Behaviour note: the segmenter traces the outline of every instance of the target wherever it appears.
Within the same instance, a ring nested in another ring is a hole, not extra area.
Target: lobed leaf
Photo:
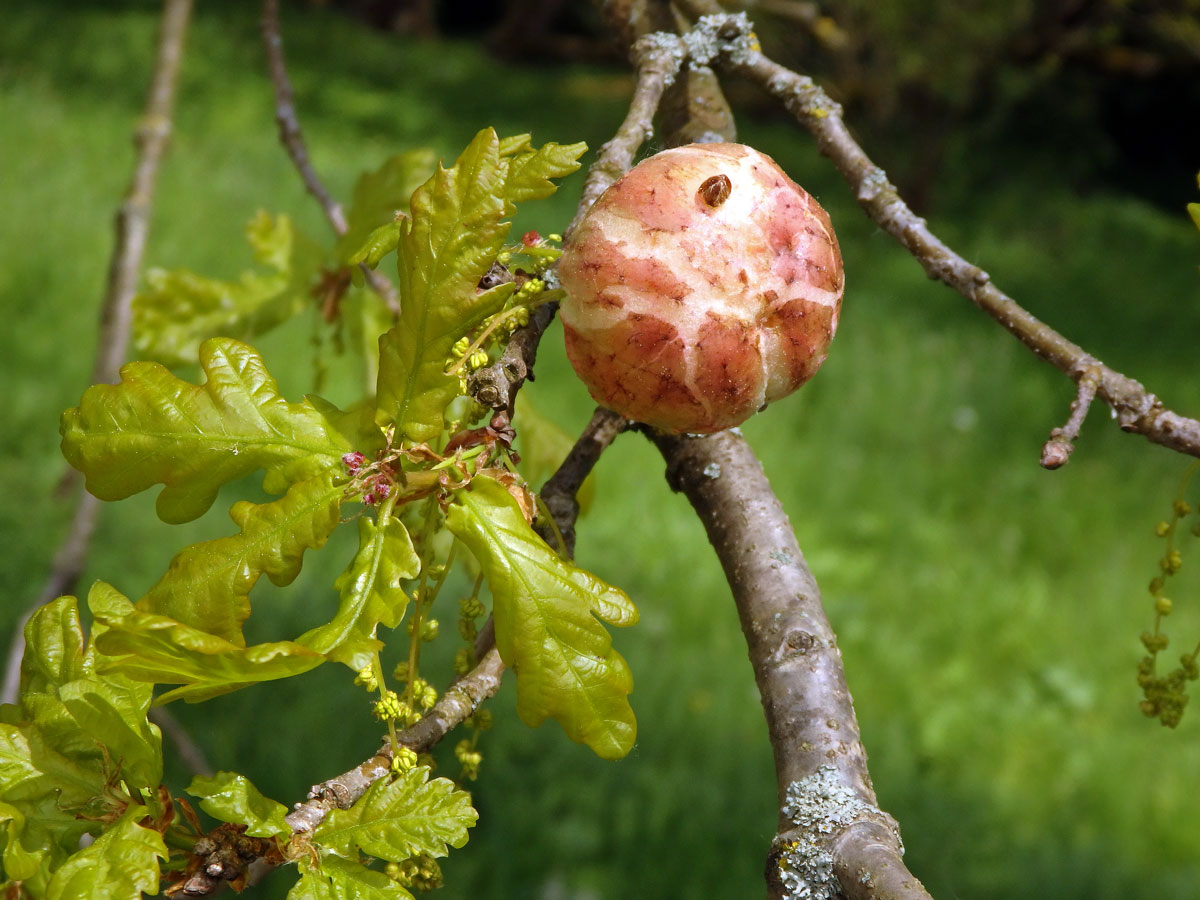
[[[313,834],[313,842],[348,858],[356,858],[359,850],[377,858],[399,862],[421,853],[436,857],[447,856],[447,845],[457,848],[468,842],[467,830],[475,824],[477,815],[470,802],[470,796],[444,777],[428,781],[429,770],[426,766],[409,770],[393,782],[383,778],[373,783],[364,795],[348,810],[334,809]]]
[[[147,719],[152,693],[151,686],[129,682],[123,678],[89,678],[68,683],[58,690],[60,699],[80,729],[105,748],[107,757],[119,765],[123,777],[131,786],[153,788],[161,783],[163,766],[160,729]]]
[[[6,802],[16,804],[28,813],[45,797],[62,807],[81,806],[100,793],[105,786],[105,774],[96,766],[83,764],[65,755],[51,742],[47,741],[39,728],[30,722],[21,724],[4,722],[0,724],[0,793]]]
[[[363,264],[374,269],[382,259],[397,248],[401,233],[401,219],[386,223],[372,230],[355,251],[346,256],[346,264],[355,266]]]
[[[157,787],[162,777],[161,735],[158,728],[147,720],[152,688],[123,678],[102,678],[94,674],[95,651],[84,647],[76,598],[62,597],[37,610],[26,627],[27,644],[22,669],[29,674],[41,661],[41,677],[24,678],[20,700],[26,726],[37,730],[56,751],[80,766],[107,771],[119,764],[121,778],[134,787]],[[45,661],[54,657],[57,671],[49,678]]]
[[[199,806],[219,821],[247,826],[246,833],[251,836],[266,837],[291,834],[291,828],[286,821],[287,807],[263,795],[246,777],[236,773],[222,771],[211,777],[195,776],[186,790],[191,795],[201,798]]]
[[[479,293],[478,284],[498,254],[509,226],[501,221],[506,208],[502,197],[504,171],[494,130],[480,131],[449,170],[439,166],[434,175],[411,196],[411,216],[401,222],[397,252],[402,313],[398,324],[381,337],[376,421],[381,425],[395,423],[398,435],[416,442],[433,440],[442,432],[444,408],[459,392],[459,380],[444,372],[454,342],[500,308],[515,286],[506,283]]]
[[[632,676],[624,659],[613,648],[610,636],[599,620],[621,626],[636,623],[637,611],[624,593],[558,557],[529,526],[517,503],[500,483],[485,477],[475,477],[469,489],[457,492],[447,516],[447,527],[469,548],[484,572],[495,601],[493,611],[497,647],[503,660],[517,673],[517,714],[532,727],[553,716],[571,739],[585,744],[603,758],[621,758],[633,747],[637,726],[626,696],[632,691]]]
[[[143,892],[152,894],[158,891],[160,875],[158,860],[168,858],[168,853],[161,834],[136,823],[145,813],[140,807],[131,806],[123,816],[88,846],[75,853],[55,871],[47,886],[44,900],[78,900],[85,897],[91,900],[141,900]]]
[[[322,471],[340,471],[340,455],[351,449],[341,434],[311,402],[291,403],[283,399],[257,350],[234,339],[214,338],[201,345],[200,360],[206,379],[201,386],[182,381],[157,362],[133,362],[121,368],[121,384],[93,386],[84,393],[79,406],[64,412],[60,426],[63,453],[70,464],[85,474],[87,490],[102,500],[120,500],[160,483],[164,485],[155,505],[160,518],[169,523],[185,522],[200,516],[211,506],[221,485],[262,468],[266,473],[265,488],[279,494],[288,485]]]
[[[293,484],[281,499],[261,505],[242,500],[234,505],[229,514],[240,530],[239,534],[191,545],[173,557],[167,572],[137,603],[138,610],[167,617],[244,647],[243,625],[250,613],[249,593],[263,574],[278,586],[291,583],[300,571],[305,550],[321,548],[338,523],[343,489],[333,483],[331,472],[324,472],[309,480]]]
[[[38,872],[47,862],[47,853],[43,850],[30,850],[25,847],[21,839],[25,828],[26,818],[17,807],[5,802],[0,802],[0,820],[2,824],[4,840],[1,861],[0,883],[10,881],[25,881],[35,878]]]
[[[319,867],[313,867],[305,861],[300,862],[301,878],[287,895],[287,900],[413,900],[412,894],[384,873],[370,869],[360,863],[329,854],[323,854]]]
[[[584,142],[562,145],[551,142],[535,150],[530,149],[527,141],[514,151],[507,167],[504,194],[510,204],[548,197],[556,191],[552,179],[560,179],[580,169],[579,158],[588,150]]]
[[[327,251],[295,228],[286,214],[273,218],[262,210],[247,224],[246,235],[257,261],[269,271],[244,271],[236,282],[210,278],[185,269],[150,269],[146,276],[147,287],[133,299],[133,341],[138,354],[172,366],[196,362],[200,345],[205,339],[220,336],[249,340],[276,327],[311,306],[310,288]]]
[[[93,646],[85,646],[75,597],[61,597],[36,611],[27,626],[20,706],[4,706],[0,715],[0,816],[5,832],[3,859],[6,878],[21,879],[32,896],[50,896],[48,884],[63,884],[61,896],[96,896],[93,892],[73,894],[77,883],[51,874],[79,849],[80,838],[114,814],[112,785],[124,783],[132,791],[157,788],[162,778],[161,735],[146,718],[153,688],[118,676],[100,677],[95,671],[98,655]],[[114,597],[93,589],[100,608],[120,608]]]
[[[38,726],[28,722],[20,723],[0,723],[0,794],[9,813],[8,834],[15,844],[6,844],[3,860],[7,878],[17,878],[16,870],[35,869],[37,874],[28,876],[41,886],[47,882],[50,871],[78,849],[81,838],[96,827],[95,822],[84,821],[82,815],[99,815],[109,811],[97,799],[103,792],[108,781],[101,756],[83,762],[63,755],[52,740],[47,739]]]
[[[512,223],[503,220],[515,211],[515,202],[547,196],[555,190],[551,180],[575,170],[585,145],[549,145],[531,150],[527,134],[501,141],[492,129],[480,131],[449,170],[441,168],[412,195],[410,217],[399,222],[397,254],[402,308],[400,321],[381,338],[376,421],[381,425],[395,424],[400,437],[416,442],[435,440],[443,429],[443,409],[460,391],[459,380],[445,371],[454,343],[500,309],[516,287],[510,282],[482,291],[478,285],[499,254]]]
[[[25,626],[25,651],[21,661],[20,694],[49,692],[67,682],[90,674],[92,666],[84,654],[85,643],[75,598],[69,596],[57,598],[34,612]]]
[[[401,623],[409,598],[400,586],[402,581],[416,576],[420,570],[420,560],[415,551],[408,531],[398,519],[389,517],[381,528],[370,517],[359,518],[359,548],[353,560],[333,584],[340,595],[339,611],[330,622],[304,634],[297,641],[335,661],[344,663],[356,672],[369,664],[372,656],[383,645],[375,636],[378,624],[394,629]]]
[[[323,663],[324,657],[297,643],[290,641],[271,642],[245,647],[163,616],[136,611],[120,618],[107,618],[93,608],[93,613],[106,629],[95,641],[106,657],[100,668],[103,673],[118,673],[136,681],[183,685],[157,697],[154,704],[161,705],[179,699],[197,702],[261,682],[300,675]]]
[[[425,147],[393,155],[376,170],[362,173],[356,182],[351,203],[347,215],[347,231],[339,240],[334,252],[337,259],[347,263],[361,249],[376,228],[395,222],[398,213],[407,212],[412,193],[427,179],[436,166],[433,152]]]

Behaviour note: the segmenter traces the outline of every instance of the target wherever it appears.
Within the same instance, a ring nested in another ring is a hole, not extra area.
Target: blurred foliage
[[[847,109],[857,130],[888,153],[880,159],[917,209],[928,210],[945,197],[937,193],[945,167],[984,143],[1020,150],[1024,164],[1049,168],[1082,186],[1117,183],[1162,205],[1172,203],[1200,153],[1200,123],[1188,112],[1200,105],[1200,0],[967,0],[963,2],[916,0],[718,0],[725,9],[750,13],[767,53],[785,65],[816,77]],[[421,36],[436,34],[482,36],[500,58],[539,61],[605,57],[621,60],[592,4],[549,0],[453,0],[310,0],[314,6],[333,5],[380,28]],[[766,115],[772,108],[758,92],[734,85],[734,94]],[[1030,137],[1037,135],[1045,151],[1032,153]]]
[[[947,158],[962,140],[994,142],[1006,151],[1039,132],[1050,154],[1040,164],[1055,166],[1061,175],[1082,184],[1116,180],[1161,203],[1171,203],[1195,165],[1200,130],[1186,111],[1200,104],[1200,5],[1196,0],[1049,0],[970,0],[963,2],[828,0],[821,3],[746,3],[754,13],[760,4],[759,27],[768,53],[823,80],[875,143],[895,149],[896,160],[888,164],[920,207],[929,204]],[[797,27],[796,12],[803,9],[820,14]]]
[[[832,213],[847,263],[849,290],[837,342],[820,378],[745,427],[793,521],[837,629],[881,801],[901,821],[910,864],[937,897],[1190,898],[1200,880],[1195,814],[1200,725],[1194,709],[1174,733],[1146,721],[1136,709],[1137,634],[1146,624],[1146,574],[1162,550],[1149,525],[1174,492],[1187,462],[1117,431],[1099,409],[1091,415],[1071,465],[1052,475],[1035,466],[1041,441],[1065,416],[1072,388],[961,299],[933,284],[869,221],[805,135],[784,120],[739,118],[743,139],[771,154]],[[473,800],[482,817],[469,847],[445,872],[444,898],[687,896],[760,897],[763,852],[776,826],[771,756],[743,640],[719,570],[686,503],[667,490],[656,451],[627,435],[600,462],[594,511],[580,523],[580,562],[629,592],[643,621],[614,639],[636,676],[631,701],[642,725],[633,753],[615,765],[565,741],[556,727],[531,731],[518,722],[512,685],[498,697]],[[143,99],[158,4],[97,2],[20,4],[0,28],[0,116],[19,141],[0,141],[0,305],[12,318],[0,339],[8,418],[0,436],[0,533],[4,634],[41,585],[66,515],[52,488],[60,474],[56,422],[86,384],[110,239],[109,224],[131,164],[129,136]],[[1183,205],[1194,197],[1193,167],[1165,213],[1092,176],[1085,194],[1071,175],[1089,142],[1070,106],[1096,102],[1081,69],[1079,95],[1058,107],[1066,90],[1032,95],[1041,113],[951,132],[930,224],[1041,317],[1186,412],[1200,410],[1195,367],[1199,246]],[[445,157],[483,126],[598,147],[622,119],[630,79],[615,67],[539,65],[537,52],[506,65],[460,41],[420,42],[372,32],[336,14],[295,9],[284,17],[288,56],[314,163],[340,198],[350,197],[356,175],[403,149],[429,145]],[[198,6],[174,137],[152,223],[149,262],[236,278],[244,251],[232,235],[262,207],[281,211],[314,236],[326,227],[278,148],[252,3],[211,0]],[[312,782],[355,765],[381,735],[366,703],[347,702],[343,673],[328,666],[287,682],[269,699],[258,687],[178,712],[217,767],[240,766],[269,796],[299,800]],[[104,510],[89,578],[116,572],[139,595],[154,582],[176,546],[225,534],[229,521],[211,513],[161,539],[150,496]],[[285,597],[267,583],[254,588],[264,623],[247,622],[248,643],[319,625],[331,583],[355,552],[352,529],[339,529]],[[527,395],[539,411],[576,434],[592,411],[551,332]],[[262,339],[285,396],[299,396],[312,385],[311,324],[301,319]],[[541,217],[515,227],[553,230],[569,219],[578,179],[544,204]],[[1162,147],[1186,146],[1195,118],[1174,92]],[[363,390],[357,368],[332,362],[329,394],[350,401]],[[872,137],[867,150],[889,167],[911,136],[897,117],[894,144]],[[1172,626],[1195,635],[1200,620],[1180,602]],[[183,787],[191,777],[172,759],[167,776]],[[261,886],[264,897],[286,893],[286,880]],[[442,772],[458,771],[447,746]]]

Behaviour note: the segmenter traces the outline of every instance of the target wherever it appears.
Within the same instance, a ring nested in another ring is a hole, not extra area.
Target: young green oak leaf
[[[25,847],[22,841],[22,836],[25,829],[26,818],[16,806],[0,801],[0,832],[3,836],[3,852],[0,856],[0,885],[13,881],[29,881],[38,877],[39,870],[43,869],[48,862],[46,850],[31,850]]]
[[[399,219],[379,226],[371,231],[355,251],[347,256],[346,263],[354,266],[364,264],[370,268],[376,268],[381,260],[396,249],[402,232]]]
[[[207,380],[201,386],[182,381],[157,362],[134,362],[122,367],[119,385],[94,385],[84,393],[79,406],[66,411],[61,420],[62,450],[69,463],[85,474],[87,490],[102,500],[120,500],[160,483],[164,485],[155,505],[160,519],[170,523],[186,522],[203,514],[212,504],[221,485],[262,468],[267,473],[263,485],[270,493],[281,493],[288,485],[322,471],[341,471],[341,455],[352,449],[337,429],[310,402],[290,403],[283,398],[257,350],[234,339],[212,338],[200,347],[200,362]]]
[[[301,877],[287,895],[287,900],[413,900],[413,895],[382,872],[368,868],[360,863],[327,853],[321,855],[319,866],[314,867],[305,858],[299,861]]]
[[[61,754],[55,745],[34,723],[0,722],[0,794],[4,799],[4,807],[20,813],[20,822],[10,813],[9,833],[19,832],[20,849],[5,847],[3,859],[6,879],[19,877],[9,864],[22,868],[34,867],[38,871],[37,881],[45,884],[45,875],[78,849],[81,836],[96,829],[96,823],[80,819],[80,814],[105,812],[94,800],[104,792],[107,782],[106,773],[97,758],[81,762]],[[3,711],[10,715],[16,707],[6,706]]]
[[[222,771],[211,777],[195,776],[187,789],[187,793],[200,798],[200,807],[219,821],[247,826],[246,834],[256,837],[268,837],[291,834],[291,827],[286,823],[287,807],[263,795],[246,777],[236,773]]]
[[[637,611],[624,593],[558,557],[529,526],[516,501],[500,483],[485,477],[474,478],[469,489],[457,492],[447,516],[447,527],[470,549],[483,571],[493,596],[496,643],[502,659],[517,673],[517,712],[527,725],[537,726],[549,716],[557,719],[571,739],[587,745],[602,758],[615,759],[627,754],[635,742],[636,724],[626,696],[632,691],[632,676],[624,659],[612,647],[611,637],[598,619],[620,627],[637,622]]]
[[[90,603],[93,615],[103,629],[94,640],[103,656],[97,665],[102,674],[118,673],[133,680],[157,684],[178,684],[183,685],[156,697],[154,705],[162,705],[178,699],[198,702],[260,682],[289,677],[307,672],[325,661],[323,656],[293,641],[272,642],[245,647],[164,616],[138,611],[131,604],[123,611]]]
[[[20,667],[20,694],[45,693],[73,680],[90,675],[92,671],[91,659],[85,655],[85,643],[77,603],[73,597],[61,597],[36,610],[25,626],[25,648]]]
[[[244,271],[236,282],[210,278],[185,269],[167,270],[157,268],[147,271],[147,288],[133,298],[133,344],[140,355],[172,366],[196,362],[200,342],[210,337],[223,336],[249,340],[276,327],[311,306],[310,290],[326,252],[320,245],[296,229],[285,214],[274,218],[262,210],[245,227],[256,261],[269,269]]]
[[[79,850],[82,835],[99,830],[99,822],[114,812],[111,787],[123,783],[133,790],[158,788],[162,773],[160,731],[146,720],[152,689],[119,676],[102,678],[95,673],[96,650],[85,646],[75,597],[62,597],[37,610],[26,627],[26,649],[22,664],[22,687],[19,706],[3,706],[0,719],[0,816],[9,837],[3,852],[4,878],[22,880],[31,896],[45,897],[52,872]],[[88,891],[74,896],[101,896]]]
[[[238,534],[187,546],[173,558],[165,575],[136,603],[139,610],[164,616],[242,646],[246,643],[241,628],[250,613],[249,593],[263,574],[280,587],[291,583],[300,571],[305,550],[321,548],[339,523],[339,511],[344,489],[333,483],[332,474],[327,471],[308,480],[293,484],[282,498],[262,505],[240,500],[229,512],[240,530]]]
[[[59,748],[57,741],[50,740],[35,723],[2,721],[0,725],[0,796],[27,812],[42,808],[82,806],[102,792],[106,781],[105,774],[92,758],[81,762],[75,758],[75,747]],[[72,829],[76,838],[88,827]],[[67,813],[68,818],[74,821],[75,815]],[[5,707],[6,713],[14,707]]]
[[[333,584],[340,595],[339,609],[332,621],[299,637],[298,642],[357,671],[366,667],[383,643],[374,637],[378,624],[394,629],[401,623],[409,598],[399,585],[401,581],[415,577],[420,572],[420,561],[407,530],[399,520],[389,516],[381,528],[371,517],[359,518],[359,548],[353,560]]]
[[[85,897],[91,900],[140,900],[144,892],[150,894],[157,893],[160,879],[159,859],[167,859],[168,853],[161,834],[137,823],[146,813],[141,807],[131,805],[123,815],[91,844],[73,855],[55,871],[46,888],[43,900],[78,900]]]
[[[505,199],[511,204],[549,197],[557,190],[552,179],[559,179],[579,169],[579,159],[587,150],[586,144],[582,142],[566,145],[549,143],[540,148],[533,148],[528,133],[500,141],[500,151],[501,157],[509,157],[505,183]]]
[[[434,153],[425,147],[398,153],[389,158],[377,169],[360,175],[355,185],[352,200],[346,216],[348,228],[338,241],[334,252],[335,258],[347,264],[376,228],[395,221],[397,212],[407,212],[411,195],[429,176],[436,164]]]
[[[428,781],[429,767],[418,767],[408,771],[393,781],[378,779],[350,809],[334,809],[313,834],[312,843],[354,860],[359,850],[377,858],[399,862],[421,853],[436,857],[447,856],[447,846],[460,848],[468,841],[468,829],[475,824],[478,815],[471,805],[469,794],[455,787],[454,783],[443,777]]]
[[[479,293],[478,285],[499,252],[509,226],[501,221],[506,208],[502,197],[504,173],[495,133],[491,129],[480,132],[449,170],[441,168],[411,196],[411,216],[401,221],[397,251],[401,305],[400,322],[381,337],[376,419],[380,425],[395,423],[399,435],[415,442],[434,440],[443,430],[443,409],[458,393],[459,380],[445,371],[452,347],[460,337],[501,308],[516,286],[508,282]]]
[[[25,722],[36,728],[63,756],[80,765],[107,770],[119,765],[122,779],[134,787],[157,788],[162,776],[161,733],[147,718],[153,688],[119,677],[102,679],[94,673],[94,654],[85,652],[76,599],[63,596],[36,611],[26,626],[26,652],[22,663],[25,676],[20,701]],[[42,679],[28,676],[39,661],[58,656],[57,672],[43,671]]]
[[[500,309],[516,287],[510,281],[482,291],[478,285],[497,257],[512,224],[504,218],[513,214],[515,200],[546,196],[554,190],[549,178],[564,176],[577,168],[583,145],[564,147],[552,144],[536,151],[526,151],[528,136],[505,142],[506,156],[493,129],[480,131],[449,170],[440,167],[411,197],[411,215],[399,223],[397,252],[402,313],[397,325],[381,337],[376,420],[382,426],[395,423],[398,436],[416,442],[435,440],[443,429],[443,409],[459,392],[458,378],[445,372],[454,343]]]

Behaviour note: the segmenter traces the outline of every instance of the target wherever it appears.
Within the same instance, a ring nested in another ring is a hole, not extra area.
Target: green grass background
[[[1200,709],[1170,732],[1138,714],[1134,668],[1152,611],[1145,587],[1161,548],[1151,532],[1168,507],[1187,460],[1120,432],[1097,407],[1069,467],[1051,474],[1036,466],[1041,441],[1066,415],[1072,386],[956,295],[935,284],[855,207],[850,194],[800,130],[782,121],[743,124],[742,138],[773,155],[829,209],[840,235],[849,281],[840,333],[819,378],[745,427],[790,515],[839,635],[880,802],[901,821],[910,866],[938,898],[1191,898],[1200,883],[1200,835],[1194,803],[1200,780]],[[668,492],[657,453],[639,436],[623,436],[599,464],[597,502],[580,526],[579,561],[631,593],[644,619],[616,640],[635,672],[640,741],[627,760],[605,764],[566,740],[555,724],[529,731],[515,717],[511,684],[493,704],[499,727],[485,737],[483,774],[473,793],[482,818],[467,848],[446,862],[445,898],[761,897],[763,857],[776,820],[770,750],[738,623],[718,567],[686,502]],[[0,378],[4,427],[0,431],[0,631],[5,637],[41,586],[70,509],[52,490],[64,467],[57,450],[57,414],[77,401],[90,371],[114,211],[132,167],[130,135],[144,98],[157,4],[24,4],[6,10],[0,41]],[[1199,411],[1200,239],[1182,209],[1167,213],[1102,189],[1080,197],[1049,173],[966,142],[948,165],[947,203],[930,219],[934,229],[1033,311],[1182,411]],[[605,69],[502,65],[465,43],[416,44],[368,32],[336,16],[307,11],[286,23],[287,52],[314,162],[336,194],[346,197],[357,173],[400,149],[427,144],[449,159],[480,127],[599,147],[623,116],[629,78]],[[249,262],[240,229],[257,208],[287,212],[314,235],[325,227],[278,148],[252,4],[200,4],[189,41],[172,149],[161,173],[148,261],[231,277]],[[286,802],[375,749],[380,729],[344,669],[330,665],[304,677],[177,710],[217,767],[245,772],[268,794]],[[102,577],[134,597],[150,585],[182,544],[229,531],[221,506],[186,527],[158,524],[150,494],[105,508],[85,582]],[[253,629],[261,636],[294,636],[331,607],[330,583],[351,549],[336,538],[289,590],[259,590]],[[593,406],[566,366],[557,328],[547,337],[531,399],[574,432]],[[310,322],[296,322],[259,344],[290,398],[311,385]],[[1200,635],[1200,582],[1192,540],[1169,629],[1183,647]],[[562,228],[581,183],[576,175],[556,197],[524,212],[518,227]],[[278,873],[257,891],[282,897],[291,874]],[[330,385],[331,400],[352,401],[350,385]],[[439,613],[451,634],[455,609]],[[887,148],[868,148],[886,168]]]

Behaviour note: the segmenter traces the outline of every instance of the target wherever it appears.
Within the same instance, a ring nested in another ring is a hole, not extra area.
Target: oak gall
[[[595,400],[625,416],[673,433],[710,433],[731,427],[808,381],[822,363],[837,326],[844,284],[841,254],[827,213],[767,156],[747,146],[735,144],[695,144],[659,153],[636,166],[600,197],[567,242],[558,269],[567,295],[560,306],[568,357]]]

